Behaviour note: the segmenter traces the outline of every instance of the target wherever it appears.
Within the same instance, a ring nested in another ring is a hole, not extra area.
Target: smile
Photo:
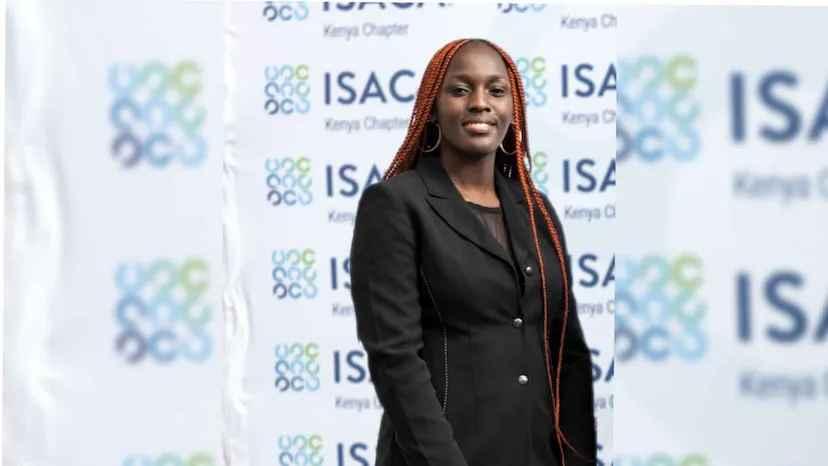
[[[486,134],[491,132],[494,128],[495,124],[486,122],[478,121],[471,121],[461,124],[468,132],[475,134]]]

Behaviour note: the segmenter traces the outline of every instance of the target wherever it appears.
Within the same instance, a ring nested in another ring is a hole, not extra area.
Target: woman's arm
[[[396,438],[408,466],[466,466],[466,461],[455,439],[450,425],[443,415],[425,361],[417,355],[423,345],[417,274],[415,232],[410,218],[403,205],[386,183],[378,183],[367,188],[359,201],[351,250],[351,291],[356,315],[358,336],[368,353],[369,369],[377,394],[396,432]]]

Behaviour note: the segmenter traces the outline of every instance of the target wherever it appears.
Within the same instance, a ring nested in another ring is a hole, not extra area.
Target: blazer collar
[[[422,157],[417,163],[416,170],[423,181],[428,193],[426,200],[443,220],[459,234],[505,262],[511,267],[514,263],[509,255],[480,221],[456,188],[443,167],[438,157]],[[495,170],[495,187],[499,198],[510,243],[517,259],[522,265],[527,255],[530,243],[529,220],[518,183],[505,177],[499,170]]]

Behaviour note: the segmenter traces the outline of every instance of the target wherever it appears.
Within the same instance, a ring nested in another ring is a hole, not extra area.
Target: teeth
[[[465,126],[476,129],[488,129],[489,125],[490,124],[484,123],[467,123]]]

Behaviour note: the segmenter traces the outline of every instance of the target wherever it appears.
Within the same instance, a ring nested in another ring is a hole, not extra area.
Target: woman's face
[[[494,154],[499,144],[503,141],[512,119],[513,100],[506,67],[499,53],[485,43],[472,42],[461,47],[454,56],[449,66],[436,103],[436,118],[442,132],[441,152],[442,156],[451,155],[465,157],[480,158]]]

